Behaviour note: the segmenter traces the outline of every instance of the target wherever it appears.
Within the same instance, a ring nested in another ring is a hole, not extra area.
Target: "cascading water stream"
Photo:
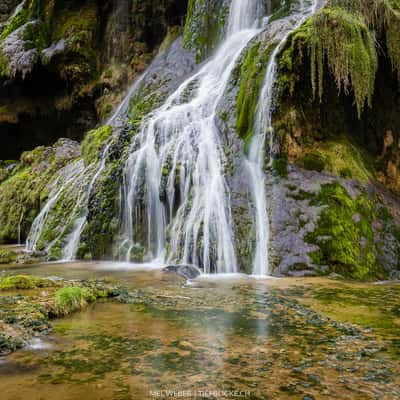
[[[49,199],[38,215],[35,219],[31,227],[25,246],[26,251],[31,252],[37,250],[37,245],[43,230],[44,225],[51,209],[56,203],[66,188],[74,182],[76,178],[84,172],[84,166],[83,161],[70,164],[65,167],[63,173],[55,180],[50,189]]]
[[[237,271],[237,262],[235,253],[229,189],[224,176],[225,158],[215,121],[217,106],[226,88],[236,61],[248,43],[259,31],[255,28],[257,20],[261,17],[262,0],[233,0],[231,4],[227,36],[213,57],[196,74],[181,85],[167,100],[164,104],[145,120],[135,141],[125,169],[124,179],[123,240],[120,251],[124,259],[130,260],[133,250],[143,244],[147,247],[147,258],[164,258],[166,254],[167,233],[170,245],[170,261],[203,265],[206,273],[213,272],[224,273]],[[135,230],[139,218],[145,221],[147,227],[146,244]]]
[[[114,138],[119,134],[124,122],[131,97],[137,89],[142,81],[143,76],[136,80],[134,84],[129,89],[127,94],[122,102],[116,110],[104,124],[113,127],[113,134],[106,144],[101,154],[100,161],[95,173],[90,181],[86,191],[83,192],[83,195],[78,198],[77,202],[77,206],[84,205],[83,211],[80,217],[75,220],[72,232],[68,235],[66,244],[62,251],[63,259],[69,261],[75,258],[79,246],[81,235],[86,224],[89,211],[89,201],[94,185],[105,169],[111,146]],[[92,168],[91,164],[88,168]]]
[[[144,249],[148,260],[156,258],[173,262],[189,263],[204,266],[204,272],[230,273],[238,271],[234,239],[230,189],[225,179],[227,162],[216,123],[218,106],[227,88],[234,68],[241,54],[248,44],[260,31],[257,27],[264,15],[263,0],[232,0],[226,37],[212,58],[202,66],[198,72],[188,79],[167,99],[163,105],[145,118],[133,141],[123,174],[121,242],[117,249],[120,258],[127,260],[135,259],[135,251]],[[269,225],[263,168],[265,140],[268,132],[272,141],[271,115],[272,111],[273,85],[276,75],[276,56],[289,34],[316,10],[318,0],[305,0],[300,3],[298,13],[287,18],[291,23],[270,58],[258,106],[255,124],[256,130],[251,142],[246,162],[255,211],[255,221],[257,242],[254,256],[253,273],[259,275],[268,275],[268,257]],[[113,126],[113,135],[104,146],[99,162],[84,167],[81,160],[69,179],[68,173],[60,187],[55,183],[48,202],[34,222],[27,243],[28,250],[35,250],[49,214],[66,187],[72,184],[76,176],[85,176],[84,190],[78,195],[72,214],[75,219],[71,232],[65,237],[66,228],[48,247],[61,240],[65,243],[61,254],[66,261],[75,258],[89,212],[89,200],[95,184],[105,170],[112,142],[123,126],[130,99],[143,79],[139,79],[130,89],[125,99],[105,124]],[[272,142],[269,149],[272,156]]]
[[[26,251],[31,252],[37,250],[37,244],[40,238],[50,212],[68,186],[73,185],[79,176],[89,173],[94,169],[93,176],[90,180],[86,189],[78,197],[74,207],[74,211],[82,209],[80,215],[74,222],[72,231],[66,238],[66,243],[62,250],[62,257],[64,261],[69,261],[75,258],[78,248],[82,232],[86,223],[89,210],[88,205],[89,199],[95,183],[106,167],[106,163],[113,138],[119,134],[121,128],[126,120],[126,115],[130,99],[141,83],[143,76],[136,80],[129,90],[124,99],[113,114],[109,117],[105,124],[113,127],[113,135],[106,144],[101,155],[99,165],[94,168],[92,164],[85,167],[82,160],[66,167],[65,176],[57,178],[50,189],[50,193],[48,201],[34,221],[30,230],[25,247]],[[60,235],[47,246],[47,251],[58,241],[64,232]],[[60,186],[60,179],[64,179]]]
[[[272,53],[266,70],[266,74],[259,101],[255,118],[255,133],[252,138],[246,163],[250,178],[250,185],[256,211],[256,248],[253,263],[253,274],[264,276],[270,274],[269,265],[269,245],[270,225],[268,213],[267,195],[265,186],[266,182],[264,171],[266,135],[269,134],[269,166],[272,166],[273,156],[273,133],[272,120],[274,88],[277,72],[277,55],[291,33],[297,29],[311,16],[315,13],[318,7],[319,0],[300,0],[296,14],[290,16],[291,25],[282,33],[282,37]]]

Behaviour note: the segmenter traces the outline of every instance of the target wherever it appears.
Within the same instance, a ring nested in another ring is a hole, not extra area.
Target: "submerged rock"
[[[201,271],[196,267],[191,265],[167,265],[163,270],[163,272],[168,273],[174,273],[178,275],[182,276],[187,279],[194,279],[201,275]]]

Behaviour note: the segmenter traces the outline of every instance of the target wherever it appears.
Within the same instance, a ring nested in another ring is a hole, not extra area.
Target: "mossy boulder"
[[[0,249],[0,264],[8,264],[16,261],[17,259],[17,254],[13,251],[8,250],[4,249]]]
[[[52,147],[39,147],[32,151],[23,153],[18,164],[4,181],[0,183],[0,243],[4,243],[17,242],[19,233],[22,241],[26,238],[33,220],[39,212],[42,204],[46,201],[49,191],[49,185],[63,166],[79,156],[79,151],[78,144],[69,140],[60,140]]]
[[[16,275],[12,276],[5,277],[0,279],[0,290],[11,290],[32,289],[50,287],[56,286],[55,282],[48,279],[39,278],[28,275]]]
[[[356,279],[370,279],[383,278],[387,275],[379,260],[380,249],[377,245],[373,224],[377,217],[376,210],[376,205],[373,198],[368,198],[367,194],[361,191],[350,196],[346,189],[338,181],[330,184],[323,185],[320,192],[310,204],[320,207],[320,212],[317,229],[306,236],[306,241],[319,246],[319,250],[310,254],[314,262],[319,265],[324,265],[328,267],[327,272],[333,272]]]

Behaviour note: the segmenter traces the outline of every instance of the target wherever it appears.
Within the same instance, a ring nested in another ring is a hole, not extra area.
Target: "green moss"
[[[7,23],[3,31],[0,36],[0,40],[4,39],[17,29],[19,28],[29,21],[30,17],[29,12],[29,8],[25,6],[23,6],[19,12],[10,20]]]
[[[306,241],[318,245],[320,250],[311,254],[314,263],[329,266],[329,271],[337,272],[344,276],[356,279],[368,279],[386,276],[377,259],[378,250],[375,245],[372,224],[375,214],[373,203],[362,194],[355,199],[351,198],[347,192],[339,183],[335,183],[323,185],[319,194],[310,204],[321,207],[318,225],[315,231],[307,235]],[[355,214],[359,217],[354,219]]]
[[[90,302],[94,301],[96,297],[89,289],[78,287],[69,287],[58,290],[55,294],[55,300],[54,311],[57,316],[67,315],[72,313],[83,308]]]
[[[305,169],[315,171],[322,172],[325,168],[326,164],[326,160],[319,154],[314,152],[310,152],[304,156],[302,161]]]
[[[303,160],[305,168],[318,171],[325,170],[339,177],[347,179],[356,179],[365,184],[375,177],[374,161],[370,156],[357,145],[344,137],[340,137],[333,139],[328,139],[322,142],[319,142],[313,145],[313,149],[305,156]]]
[[[286,177],[288,176],[287,161],[286,159],[281,157],[282,158],[274,159],[273,162],[273,169],[279,177]]]
[[[19,163],[12,171],[9,175],[0,185],[0,243],[5,243],[16,242],[18,238],[18,231],[20,230],[22,240],[26,237],[33,221],[39,212],[42,204],[47,200],[48,192],[48,186],[54,179],[57,173],[70,160],[71,154],[66,154],[61,157],[57,151],[59,143],[55,143],[54,147],[39,147],[29,152],[24,152]]]
[[[386,42],[387,54],[391,60],[393,68],[400,78],[400,39],[398,33],[400,29],[400,8],[398,0],[330,0],[330,5],[336,7],[341,7],[346,10],[355,14],[359,14],[364,16],[372,30],[376,31],[383,36]]]
[[[14,252],[9,250],[1,249],[0,250],[0,264],[6,264],[10,263],[15,262],[17,258],[17,254]]]
[[[172,26],[174,27],[169,27],[167,34],[159,48],[159,53],[163,52],[164,51],[169,48],[172,44],[183,32],[183,30],[181,26]]]
[[[4,290],[27,289],[33,289],[37,288],[50,287],[54,286],[54,282],[50,280],[35,277],[26,275],[18,275],[14,276],[5,277],[0,280],[0,290]]]
[[[273,11],[273,12],[270,18],[270,22],[284,18],[290,15],[292,10],[293,2],[295,1],[291,0],[287,0],[283,2],[280,2],[279,6],[280,7]]]
[[[134,134],[137,132],[141,125],[144,117],[161,105],[166,96],[162,89],[165,82],[163,81],[158,81],[154,86],[150,83],[144,82],[136,94],[131,98],[129,106],[129,114],[130,122],[132,125],[131,133]]]
[[[236,125],[237,131],[240,137],[245,140],[249,140],[253,133],[255,115],[264,78],[269,58],[276,44],[266,44],[257,42],[247,48],[238,66],[239,70],[234,72],[234,75],[239,74],[239,91],[237,99],[237,121]]]
[[[0,77],[4,76],[8,76],[9,74],[9,68],[8,63],[3,55],[2,51],[0,49]]]
[[[295,83],[300,77],[297,67],[301,64],[305,51],[309,55],[311,71],[311,81],[314,95],[318,94],[319,98],[322,99],[324,84],[324,72],[326,66],[335,80],[339,91],[343,90],[346,95],[353,93],[359,117],[366,103],[370,106],[373,93],[378,64],[374,33],[370,31],[363,17],[349,12],[341,8],[329,8],[324,8],[307,21],[304,25],[292,34],[280,54],[280,64],[282,75],[280,80],[284,90],[288,90],[293,93]]]
[[[86,134],[81,146],[81,153],[86,165],[88,165],[97,160],[100,156],[100,152],[103,147],[105,143],[110,137],[112,133],[112,126],[105,125],[97,129],[90,131]]]
[[[42,15],[41,8],[41,0],[26,0],[18,12],[12,18],[8,20],[3,30],[0,35],[0,41],[4,39],[17,29],[24,25],[31,20],[35,20],[40,19]]]
[[[208,56],[220,41],[223,34],[229,10],[229,8],[225,6],[223,1],[219,0],[189,0],[187,16],[183,36],[184,47],[195,52],[198,63]]]
[[[38,49],[39,51],[45,49],[49,43],[49,37],[46,31],[43,23],[37,23],[35,24],[28,24],[25,28],[23,33],[23,37],[25,41],[25,49],[34,48]]]
[[[96,31],[98,26],[96,6],[93,1],[87,1],[85,5],[77,7],[66,7],[55,15],[53,23],[53,40],[59,40],[68,37],[72,38],[75,42],[76,45],[79,40],[91,39],[88,35],[93,35]]]
[[[344,167],[339,170],[339,176],[345,179],[349,179],[353,178],[353,174],[350,168],[348,167]]]

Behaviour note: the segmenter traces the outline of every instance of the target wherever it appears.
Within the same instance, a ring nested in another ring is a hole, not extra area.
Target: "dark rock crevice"
[[[24,78],[18,73],[13,77],[0,77],[0,136],[5,144],[0,150],[0,159],[18,159],[22,151],[29,150],[38,145],[50,145],[62,136],[78,140],[82,139],[85,132],[104,120],[121,99],[129,83],[148,66],[171,26],[182,24],[186,13],[187,1],[169,0],[111,0],[103,1],[91,0],[77,1],[69,1],[41,2],[44,27],[48,30],[49,42],[45,45],[52,49],[50,59],[45,62],[39,57],[31,69]],[[11,13],[14,7],[9,6],[4,12]],[[58,44],[59,50],[53,51]]]

